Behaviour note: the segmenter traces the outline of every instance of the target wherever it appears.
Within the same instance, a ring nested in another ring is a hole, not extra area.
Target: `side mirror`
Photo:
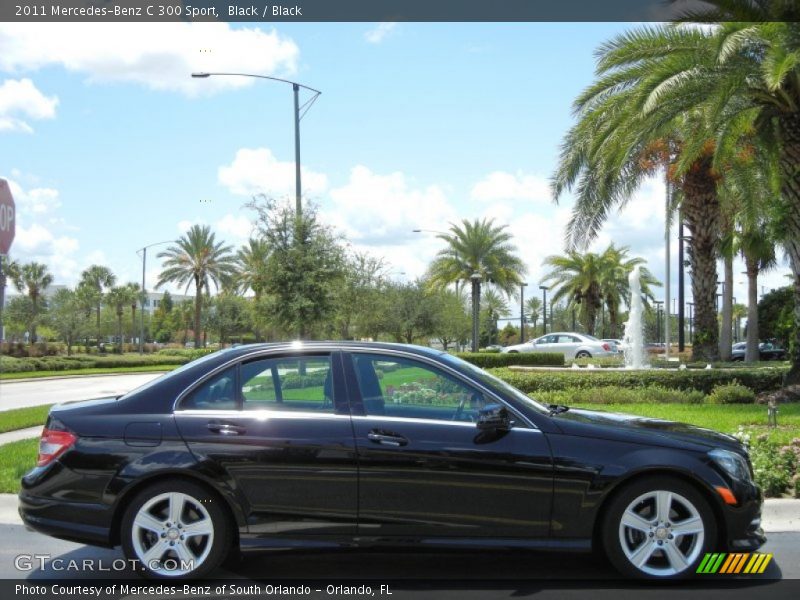
[[[506,408],[499,404],[490,404],[481,409],[478,416],[477,427],[480,430],[485,431],[489,430],[494,431],[507,431],[511,429],[511,420]]]

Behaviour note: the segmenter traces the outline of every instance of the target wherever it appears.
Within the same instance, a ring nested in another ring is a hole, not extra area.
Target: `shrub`
[[[465,352],[456,354],[457,357],[467,361],[481,368],[502,367],[513,365],[536,366],[564,366],[565,362],[564,353],[499,353],[479,352],[477,353]]]
[[[493,373],[524,392],[533,394],[545,391],[556,391],[614,386],[629,388],[646,388],[655,386],[673,390],[696,391],[710,394],[717,385],[732,383],[736,381],[757,393],[780,388],[787,368],[748,368],[717,370],[631,370],[611,371],[604,369],[581,369],[557,371],[514,371],[507,368],[492,368]]]
[[[157,355],[164,356],[168,356],[181,357],[190,360],[194,360],[217,351],[215,348],[199,348],[195,349],[191,348],[168,348],[157,351]]]
[[[751,404],[755,402],[756,397],[754,391],[735,380],[733,383],[717,385],[708,397],[708,402],[712,404]]]
[[[683,403],[698,404],[703,402],[705,395],[695,390],[686,391],[682,390],[672,390],[656,386],[644,388],[628,388],[616,386],[605,386],[607,387],[575,389],[553,392],[543,392],[531,395],[536,399],[547,404],[622,404],[645,403]]]

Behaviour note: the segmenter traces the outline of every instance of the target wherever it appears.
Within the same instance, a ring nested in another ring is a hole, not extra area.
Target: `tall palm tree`
[[[667,58],[654,81],[657,100],[651,103],[654,111],[666,116],[692,110],[703,111],[717,137],[715,155],[717,164],[743,134],[755,139],[755,151],[770,155],[779,169],[780,194],[770,204],[775,232],[785,248],[792,268],[794,288],[794,350],[791,369],[786,378],[787,383],[800,383],[800,4],[790,1],[740,0],[706,0],[695,12],[686,14],[686,19],[713,25],[703,28],[692,27],[696,40],[681,47],[674,45],[648,45],[649,50]],[[692,143],[698,146],[696,134]]]
[[[195,225],[173,245],[158,254],[158,258],[164,258],[164,269],[161,273],[156,288],[170,282],[188,288],[193,284],[195,289],[194,324],[194,339],[195,347],[200,347],[201,316],[204,292],[208,290],[212,281],[218,290],[223,283],[227,283],[234,275],[236,270],[236,260],[231,247],[215,241],[215,235],[208,226]]]
[[[542,301],[537,297],[535,296],[528,299],[525,304],[525,312],[532,325],[534,333],[539,319],[542,314]]]
[[[512,294],[522,281],[522,277],[527,270],[523,262],[516,254],[517,250],[505,225],[495,225],[493,219],[487,219],[470,221],[465,219],[459,224],[450,224],[449,233],[443,233],[437,236],[446,243],[445,248],[439,251],[429,269],[429,281],[433,286],[444,287],[451,283],[462,281],[475,281],[476,306],[480,306],[481,286],[482,282],[490,282],[507,295]],[[479,274],[477,279],[472,277]]]
[[[122,322],[124,314],[124,310],[131,305],[135,305],[137,298],[136,291],[128,285],[114,287],[107,293],[106,298],[107,302],[114,310],[118,320],[117,333],[118,343],[115,347],[117,353],[122,353],[123,340],[122,333]]]
[[[36,342],[36,329],[38,318],[43,310],[43,300],[42,296],[45,289],[52,284],[53,278],[46,265],[35,262],[20,264],[12,262],[7,265],[8,274],[17,290],[27,295],[31,302],[31,320],[29,324],[30,342]]]
[[[131,313],[131,333],[130,338],[132,342],[136,336],[136,312],[139,303],[143,301],[141,288],[139,284],[134,282],[130,282],[125,286],[131,291],[131,301],[130,305]]]
[[[551,303],[555,304],[564,299],[574,306],[580,307],[581,317],[588,333],[593,334],[599,309],[602,307],[603,297],[601,286],[605,265],[600,256],[594,253],[584,253],[572,250],[563,256],[553,255],[546,257],[543,264],[553,268],[541,278],[544,282],[551,283],[551,288],[555,288],[552,298]]]
[[[243,247],[238,250],[236,257],[238,271],[235,279],[239,290],[243,292],[250,289],[255,293],[256,301],[260,299],[267,289],[267,280],[266,267],[270,252],[269,244],[262,238],[251,238]]]
[[[493,288],[488,287],[481,301],[481,308],[487,317],[487,325],[489,344],[493,343],[493,337],[497,330],[497,319],[508,316],[510,312],[508,304],[504,297]]]
[[[578,120],[563,141],[560,163],[553,180],[554,194],[557,200],[566,190],[575,189],[576,201],[568,231],[570,247],[583,247],[594,237],[612,209],[624,206],[644,180],[663,170],[672,196],[672,209],[680,205],[693,239],[692,251],[693,261],[692,284],[696,313],[696,333],[693,354],[696,359],[716,359],[718,355],[718,327],[716,315],[716,261],[719,232],[720,208],[717,186],[720,175],[713,162],[715,148],[703,111],[685,111],[664,117],[658,110],[658,93],[653,82],[665,68],[660,63],[670,58],[676,61],[691,62],[679,50],[695,43],[703,35],[695,30],[648,27],[623,34],[603,45],[598,52],[598,79],[575,102]],[[666,58],[659,55],[666,48],[672,48],[674,53]]]
[[[103,298],[104,291],[109,289],[116,284],[116,277],[110,269],[104,266],[95,264],[82,271],[79,286],[84,288],[84,297],[90,297],[94,308],[96,312],[96,333],[98,341],[100,337],[100,314]]]

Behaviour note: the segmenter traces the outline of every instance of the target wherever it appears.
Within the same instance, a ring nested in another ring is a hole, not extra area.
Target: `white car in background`
[[[607,338],[609,339],[602,339],[601,341],[609,343],[612,347],[612,350],[614,350],[618,353],[623,353],[627,347],[623,340],[617,339]]]
[[[535,352],[543,353],[548,352],[563,353],[567,359],[616,356],[616,350],[611,344],[586,334],[570,332],[556,332],[547,334],[532,341],[506,347],[501,352],[506,353]]]

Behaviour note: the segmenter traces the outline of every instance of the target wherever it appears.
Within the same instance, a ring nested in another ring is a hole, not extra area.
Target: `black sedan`
[[[121,546],[133,569],[152,578],[198,577],[210,573],[232,552],[270,548],[398,545],[603,551],[622,573],[635,577],[674,578],[694,573],[705,552],[755,550],[766,541],[760,526],[761,494],[753,482],[747,451],[734,437],[674,422],[540,404],[499,379],[451,355],[426,348],[389,344],[298,342],[290,344],[250,345],[220,351],[188,364],[124,396],[53,407],[42,435],[38,465],[23,477],[19,511],[28,527],[52,536],[100,546]]]
[[[758,360],[765,361],[773,360],[778,361],[786,359],[786,350],[770,342],[762,342],[758,344],[759,350],[759,356]],[[731,357],[731,361],[745,361],[747,342],[738,342],[732,346]]]

